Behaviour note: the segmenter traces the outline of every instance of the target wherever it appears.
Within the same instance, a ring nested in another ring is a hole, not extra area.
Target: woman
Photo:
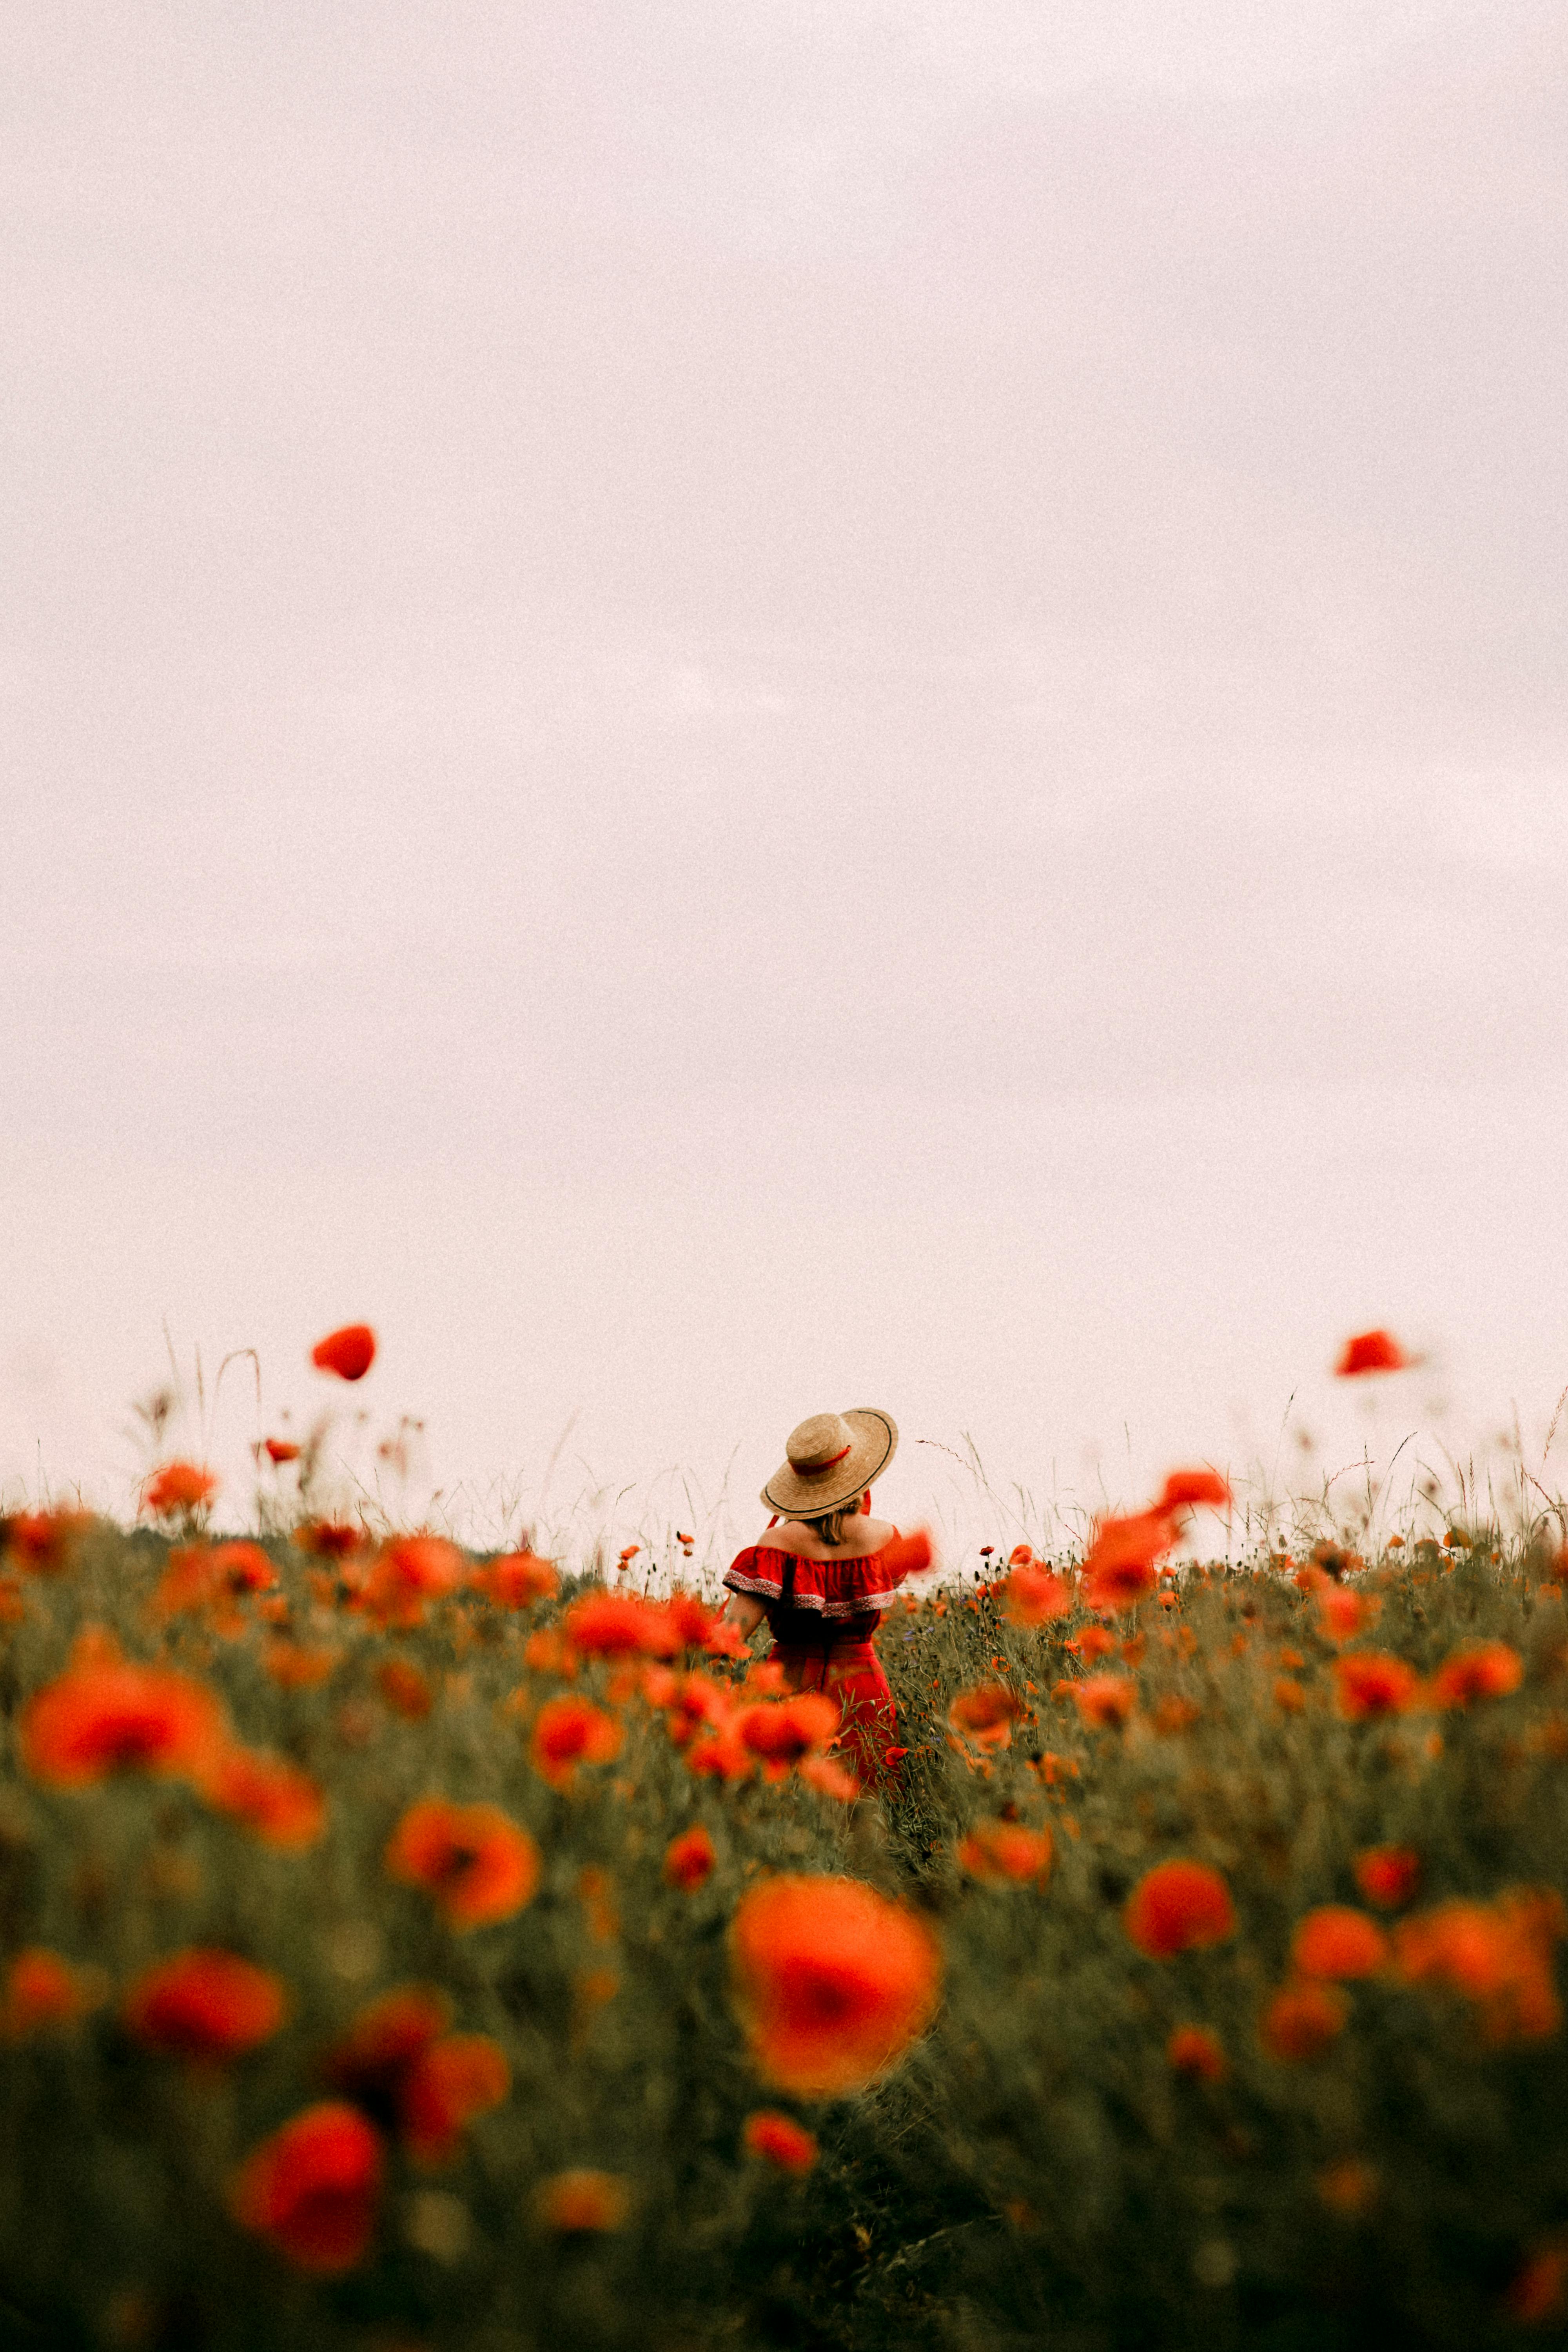
[[[878,1410],[819,1414],[798,1425],[787,1441],[785,1463],[763,1489],[762,1499],[776,1515],[763,1540],[741,1551],[723,1580],[732,1596],[724,1612],[748,1636],[765,1616],[774,1641],[771,1655],[781,1666],[789,1691],[822,1689],[838,1698],[845,1736],[862,1783],[876,1782],[897,1766],[887,1755],[898,1727],[890,1690],[871,1642],[893,1594],[911,1568],[921,1564],[921,1547],[903,1542],[893,1525],[870,1517],[870,1486],[893,1457],[899,1436],[891,1418]]]

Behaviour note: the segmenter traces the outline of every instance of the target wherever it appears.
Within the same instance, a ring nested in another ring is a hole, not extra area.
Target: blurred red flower
[[[805,1757],[796,1767],[797,1778],[819,1794],[834,1801],[848,1803],[860,1794],[861,1783],[856,1775],[829,1756],[816,1754]],[[887,1753],[889,1769],[893,1769],[893,1760],[901,1751],[890,1749]]]
[[[544,1702],[533,1722],[530,1755],[537,1770],[553,1788],[563,1791],[572,1786],[580,1765],[609,1762],[620,1752],[624,1732],[618,1719],[583,1698],[566,1695]]]
[[[1395,1970],[1408,1982],[1433,1984],[1462,1994],[1480,2007],[1487,2038],[1493,2042],[1545,2038],[1558,2031],[1562,2013],[1553,1979],[1553,1947],[1564,1932],[1564,1907],[1554,1891],[1523,1887],[1506,1890],[1489,1905],[1457,1898],[1399,1922],[1393,1932]]]
[[[562,1621],[565,1638],[574,1649],[584,1655],[620,1656],[637,1654],[668,1658],[683,1646],[680,1633],[667,1610],[634,1593],[592,1593],[568,1607]]]
[[[1259,2038],[1268,2055],[1285,2063],[1310,2061],[1321,2055],[1342,2030],[1351,2011],[1348,1997],[1334,1984],[1308,1980],[1281,1987],[1265,2005],[1259,2026]]]
[[[418,1535],[395,1538],[384,1545],[371,1570],[361,1598],[368,1613],[382,1626],[407,1629],[421,1622],[427,1601],[445,1597],[459,1588],[467,1569],[461,1551],[444,1538]]]
[[[1156,1588],[1158,1561],[1175,1541],[1175,1530],[1171,1514],[1157,1508],[1125,1517],[1108,1517],[1097,1522],[1083,1562],[1084,1597],[1089,1607],[1101,1612],[1119,1612],[1135,1604]]]
[[[1173,2071],[1190,2074],[1204,2081],[1219,2082],[1228,2074],[1228,2059],[1219,2037],[1210,2029],[1194,2024],[1180,2024],[1172,2031],[1166,2044],[1166,2059]]]
[[[400,1657],[393,1657],[383,1662],[376,1673],[377,1685],[386,1705],[407,1720],[419,1722],[428,1717],[434,1702],[434,1695],[426,1677],[408,1661]]]
[[[1568,2248],[1555,2245],[1537,2250],[1528,2257],[1511,2281],[1505,2298],[1506,2308],[1513,2319],[1526,2325],[1538,2325],[1560,2315],[1568,2298]]]
[[[822,1692],[806,1692],[774,1702],[766,1702],[747,1709],[737,1718],[736,1729],[744,1747],[769,1762],[785,1769],[830,1743],[841,1727],[841,1709],[837,1700]]]
[[[1102,1624],[1089,1623],[1064,1645],[1086,1664],[1092,1664],[1097,1660],[1116,1651],[1119,1646],[1117,1636]]]
[[[529,1903],[538,1887],[541,1864],[534,1841],[499,1807],[489,1804],[461,1806],[437,1797],[417,1801],[402,1815],[385,1852],[385,1866],[391,1875],[427,1892],[453,1927],[464,1931],[510,1917]]]
[[[247,1827],[264,1843],[283,1850],[300,1851],[318,1841],[325,1824],[325,1800],[320,1788],[306,1770],[284,1758],[236,1747],[221,1750],[203,1772],[199,1786],[210,1804]]]
[[[530,1606],[533,1601],[552,1597],[559,1589],[559,1576],[553,1562],[527,1551],[503,1556],[475,1574],[474,1588],[500,1607],[515,1610]]]
[[[1069,1614],[1074,1605],[1075,1593],[1068,1580],[1045,1567],[1026,1561],[1015,1567],[1001,1587],[1004,1612],[1011,1623],[1031,1628]]]
[[[1377,1615],[1379,1604],[1375,1598],[1345,1588],[1328,1579],[1317,1589],[1316,1599],[1321,1623],[1325,1633],[1335,1642],[1345,1642],[1356,1638],[1368,1628]]]
[[[26,1572],[45,1576],[58,1574],[68,1567],[75,1540],[93,1523],[91,1512],[61,1510],[0,1517],[0,1555]]]
[[[68,2028],[100,2004],[104,1996],[100,1971],[80,1969],[47,1948],[30,1947],[16,1953],[7,1965],[0,1998],[0,2037],[17,2042],[39,2032]]]
[[[389,2129],[396,2120],[398,2086],[416,2060],[447,2032],[452,2015],[450,2000],[441,1989],[416,1983],[395,1989],[376,1998],[359,2011],[321,2063],[325,2081],[365,2107],[377,2122]]]
[[[1411,1849],[1387,1845],[1366,1850],[1355,1857],[1352,1867],[1357,1886],[1365,1899],[1387,1909],[1398,1908],[1411,1898],[1419,1885],[1421,1871],[1420,1857]]]
[[[203,1467],[180,1459],[164,1465],[148,1476],[142,1490],[142,1508],[153,1516],[161,1517],[195,1510],[212,1498],[220,1485],[216,1475]]]
[[[753,2061],[764,2077],[782,2089],[808,2096],[841,2095],[861,2089],[886,2071],[927,2027],[938,2003],[942,1971],[941,1951],[931,1930],[917,1914],[858,1882],[838,1877],[783,1875],[764,1881],[743,1896],[731,1923],[731,1940],[734,1996]]]
[[[306,1521],[294,1529],[291,1539],[297,1548],[310,1555],[322,1559],[348,1559],[363,1548],[368,1540],[363,1529],[357,1525],[323,1520]]]
[[[216,1696],[204,1685],[173,1670],[123,1662],[110,1644],[93,1645],[89,1632],[61,1677],[33,1694],[20,1711],[17,1740],[24,1764],[34,1778],[60,1787],[87,1786],[120,1770],[136,1769],[196,1778],[227,1740],[224,1711]]]
[[[956,1853],[961,1866],[971,1875],[986,1882],[1044,1882],[1051,1869],[1055,1851],[1050,1829],[1033,1830],[1022,1823],[999,1820],[976,1823],[960,1843]]]
[[[1407,1369],[1413,1360],[1389,1332],[1381,1328],[1352,1336],[1345,1343],[1333,1370],[1339,1377],[1352,1377]]]
[[[1465,1706],[1479,1699],[1501,1697],[1518,1689],[1523,1678],[1524,1668],[1521,1655],[1504,1641],[1491,1641],[1467,1646],[1452,1654],[1436,1671],[1427,1688],[1431,1703],[1443,1709]]]
[[[747,2150],[791,2174],[804,2175],[815,2166],[819,2152],[816,2137],[790,2116],[775,2110],[757,2110],[746,2116],[742,2127],[742,2140]]]
[[[1119,1673],[1107,1671],[1088,1676],[1071,1685],[1072,1696],[1084,1721],[1098,1727],[1117,1728],[1125,1724],[1137,1707],[1137,1686],[1131,1677]]]
[[[298,1443],[289,1440],[268,1437],[263,1441],[264,1450],[274,1465],[283,1465],[300,1459],[301,1449]]]
[[[122,2011],[127,2027],[138,2040],[156,2050],[209,2064],[236,2057],[270,2038],[281,2026],[289,2006],[283,1983],[275,1974],[222,1948],[191,1948],[153,1965],[138,1978],[125,1997]]]
[[[377,1350],[374,1330],[363,1323],[340,1327],[318,1342],[310,1352],[310,1361],[316,1368],[333,1374],[348,1382],[357,1381],[369,1370]]]
[[[1388,1653],[1368,1650],[1336,1658],[1332,1663],[1340,1712],[1350,1720],[1363,1719],[1406,1711],[1415,1703],[1419,1694],[1419,1678],[1408,1663]]]
[[[398,2111],[403,2140],[416,2160],[432,2166],[446,2163],[457,2154],[462,2132],[470,2121],[503,2103],[510,2088],[510,2068],[503,2049],[489,2036],[453,2033],[433,2042],[412,2058],[398,2087]]]
[[[667,1847],[663,1864],[664,1875],[668,1883],[687,1893],[694,1892],[705,1883],[715,1866],[716,1853],[710,1832],[703,1825],[697,1824],[675,1837]]]
[[[617,2176],[590,2168],[573,2168],[552,2176],[542,2184],[536,2197],[537,2210],[545,2226],[564,2234],[610,2232],[623,2226],[630,2207],[628,2185]]]
[[[270,2241],[297,2268],[326,2275],[349,2270],[363,2257],[372,2238],[384,2168],[381,2137],[353,2105],[331,2100],[307,2108],[251,2152],[230,2183],[229,2206],[240,2226]]]
[[[1205,1506],[1219,1509],[1228,1508],[1234,1499],[1228,1482],[1211,1467],[1205,1467],[1174,1471],[1168,1475],[1154,1508],[1157,1513],[1164,1514],[1193,1506]]]
[[[949,1726],[963,1738],[982,1749],[1005,1748],[1011,1744],[1013,1724],[1025,1713],[1022,1698],[1008,1685],[992,1680],[958,1692],[952,1701],[948,1716]]]
[[[1311,1910],[1299,1922],[1292,1939],[1291,1959],[1299,1975],[1323,1979],[1352,1979],[1371,1975],[1383,1967],[1388,1958],[1388,1940],[1383,1929],[1365,1914],[1349,1906],[1331,1905]]]
[[[1209,1947],[1228,1938],[1235,1932],[1236,1919],[1230,1893],[1223,1876],[1209,1865],[1185,1859],[1174,1859],[1151,1868],[1133,1890],[1123,1910],[1123,1927],[1133,1944],[1148,1957],[1164,1960],[1186,1950]]]

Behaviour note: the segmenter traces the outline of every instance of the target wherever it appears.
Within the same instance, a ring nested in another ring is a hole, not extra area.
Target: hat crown
[[[790,1467],[799,1475],[809,1476],[813,1472],[824,1471],[842,1460],[854,1444],[854,1433],[841,1413],[826,1412],[808,1418],[792,1432],[786,1444],[786,1455]]]

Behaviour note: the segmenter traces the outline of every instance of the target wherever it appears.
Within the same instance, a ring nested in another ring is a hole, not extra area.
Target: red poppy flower
[[[367,1539],[364,1530],[357,1525],[324,1520],[306,1521],[294,1529],[291,1538],[296,1547],[309,1555],[320,1558],[344,1560],[351,1559],[365,1546]]]
[[[200,1785],[208,1802],[248,1829],[264,1843],[283,1850],[300,1851],[317,1842],[325,1824],[325,1800],[317,1783],[300,1767],[279,1756],[236,1748],[222,1750],[204,1771]]]
[[[1538,2325],[1559,2316],[1568,2300],[1568,2248],[1557,2244],[1538,2250],[1530,2255],[1510,2282],[1504,2303],[1512,2319],[1526,2325]]]
[[[796,1767],[796,1777],[816,1793],[837,1802],[848,1803],[861,1793],[861,1784],[856,1774],[829,1756],[816,1754],[805,1757]],[[889,1750],[889,1769],[896,1751]]]
[[[1341,1714],[1354,1721],[1406,1711],[1415,1704],[1419,1694],[1419,1679],[1408,1663],[1388,1653],[1367,1650],[1335,1658],[1332,1664]]]
[[[1049,1874],[1055,1851],[1050,1829],[1033,1830],[1023,1824],[1002,1820],[977,1823],[961,1842],[956,1852],[960,1865],[971,1875],[986,1882],[1043,1883]]]
[[[305,1646],[283,1638],[269,1642],[265,1655],[266,1670],[272,1680],[283,1688],[306,1688],[318,1686],[329,1679],[339,1663],[342,1653],[333,1648]]]
[[[772,1763],[787,1766],[825,1747],[841,1728],[841,1711],[837,1702],[823,1692],[808,1692],[747,1709],[739,1717],[736,1728],[745,1748]]]
[[[100,1971],[80,1969],[48,1948],[31,1947],[17,1952],[7,1965],[0,1998],[0,2036],[16,2042],[41,2032],[68,2028],[98,2006],[104,1997]]]
[[[1135,1604],[1156,1588],[1158,1561],[1171,1548],[1176,1536],[1171,1514],[1156,1508],[1128,1517],[1109,1517],[1096,1523],[1090,1545],[1083,1562],[1084,1595],[1089,1606],[1101,1612],[1119,1612]]]
[[[473,2119],[503,2103],[510,2088],[510,2069],[504,2052],[497,2042],[483,2034],[452,2034],[433,2042],[414,2057],[402,2077],[398,2090],[398,2112],[404,2142],[418,2161],[431,2165],[446,2164],[457,2154],[463,2130]]]
[[[1413,1360],[1389,1332],[1381,1328],[1352,1336],[1347,1340],[1334,1367],[1335,1373],[1342,1378],[1399,1370],[1407,1368]]]
[[[374,1331],[366,1324],[352,1324],[334,1330],[316,1344],[310,1354],[311,1364],[349,1382],[360,1381],[370,1369],[377,1350]]]
[[[1477,1700],[1508,1696],[1519,1687],[1523,1678],[1523,1662],[1518,1652],[1504,1642],[1493,1641],[1467,1646],[1456,1652],[1436,1669],[1428,1686],[1432,1703],[1441,1708],[1467,1706]]]
[[[1259,2038],[1268,2055],[1282,2063],[1306,2062],[1318,2058],[1342,2030],[1351,2011],[1348,1997],[1334,1984],[1308,1980],[1281,1987],[1266,2004],[1259,2024]]]
[[[513,1610],[528,1607],[537,1601],[552,1597],[559,1589],[559,1575],[553,1562],[525,1550],[496,1559],[474,1578],[475,1588],[499,1607]]]
[[[1073,1698],[1084,1721],[1099,1727],[1118,1728],[1126,1723],[1137,1707],[1137,1686],[1128,1675],[1113,1672],[1104,1672],[1085,1677],[1071,1685]]]
[[[293,1441],[269,1437],[263,1441],[264,1450],[274,1465],[283,1465],[300,1459],[301,1447]]]
[[[465,1575],[465,1561],[458,1548],[444,1539],[426,1535],[395,1538],[384,1546],[372,1568],[363,1591],[363,1606],[379,1625],[409,1629],[422,1621],[426,1602],[447,1596],[458,1588]]]
[[[1152,1867],[1133,1889],[1123,1912],[1123,1925],[1131,1942],[1148,1957],[1164,1960],[1186,1950],[1206,1948],[1228,1938],[1236,1929],[1234,1908],[1226,1882],[1215,1868],[1191,1860],[1175,1859]]]
[[[1209,2083],[1223,2080],[1228,2073],[1228,2059],[1219,2037],[1208,2028],[1194,2024],[1181,2024],[1173,2029],[1166,2044],[1167,2061],[1173,2070]]]
[[[1011,1623],[1031,1628],[1069,1614],[1076,1600],[1072,1587],[1066,1580],[1045,1567],[1026,1563],[1015,1567],[1002,1586],[1004,1613]]]
[[[416,2059],[447,2032],[452,2015],[449,1998],[440,1989],[418,1984],[400,1987],[378,1997],[361,2010],[321,2063],[325,2080],[365,2107],[379,2123],[388,2126],[395,2120],[398,2086]]]
[[[1564,1931],[1564,1907],[1553,1890],[1508,1889],[1489,1905],[1456,1899],[1401,1922],[1394,1931],[1394,1965],[1406,1982],[1436,1984],[1464,1995],[1480,2007],[1486,2038],[1493,2042],[1546,2038],[1559,2030],[1562,2013],[1553,1979],[1552,1948]]]
[[[927,1530],[918,1528],[906,1536],[896,1534],[883,1548],[880,1558],[884,1572],[891,1583],[898,1584],[929,1570],[934,1556],[931,1539]]]
[[[172,1461],[153,1473],[144,1484],[142,1507],[154,1517],[194,1511],[208,1502],[216,1492],[220,1482],[216,1475],[205,1468],[182,1460]]]
[[[224,1711],[216,1696],[202,1685],[172,1670],[128,1663],[110,1651],[80,1644],[63,1675],[32,1695],[21,1710],[18,1726],[19,1746],[25,1766],[36,1779],[61,1787],[84,1787],[123,1769],[196,1778],[227,1740]]]
[[[1218,1509],[1229,1508],[1234,1498],[1228,1482],[1211,1467],[1173,1471],[1167,1475],[1160,1496],[1154,1507],[1157,1513],[1168,1513],[1193,1506],[1203,1506]]]
[[[811,2170],[818,2158],[818,2144],[815,2136],[789,2116],[775,2110],[758,2110],[746,2116],[742,2127],[742,2141],[747,2150],[785,2171],[800,2176]]]
[[[561,2233],[580,2234],[608,2232],[621,2228],[627,2216],[630,2200],[627,2184],[616,2175],[588,2168],[574,2168],[555,2174],[542,2184],[536,2198],[536,2207],[543,2225]]]
[[[582,1654],[611,1657],[640,1654],[657,1657],[671,1657],[683,1644],[667,1610],[634,1593],[591,1593],[566,1609],[562,1622],[566,1640]]]
[[[1421,1874],[1420,1857],[1412,1850],[1390,1845],[1368,1849],[1356,1856],[1352,1867],[1357,1887],[1365,1899],[1387,1909],[1398,1908],[1411,1898],[1419,1885]]]
[[[134,2036],[151,2048],[211,2064],[238,2056],[270,2038],[282,2024],[288,2006],[284,1985],[275,1974],[224,1949],[194,1948],[176,1954],[144,1971],[129,1990],[122,2008],[125,2022]]]
[[[229,2206],[240,2226],[270,2241],[296,2267],[311,2273],[330,2274],[351,2270],[368,2251],[384,2167],[382,2142],[376,2131],[353,2105],[331,2100],[307,2108],[252,2152],[230,2183]]]
[[[540,1882],[540,1857],[533,1840],[500,1809],[489,1803],[463,1807],[435,1797],[416,1802],[402,1815],[385,1852],[385,1865],[391,1875],[427,1892],[452,1927],[462,1931],[510,1917],[531,1899]]]
[[[1301,1976],[1322,1979],[1354,1979],[1373,1974],[1386,1963],[1389,1944],[1382,1928],[1365,1914],[1347,1906],[1329,1905],[1312,1910],[1299,1922],[1292,1939],[1291,1957],[1296,1971]]]
[[[24,1571],[45,1576],[59,1574],[68,1566],[75,1541],[93,1522],[89,1512],[62,1510],[0,1517],[0,1555]]]
[[[982,1749],[1005,1748],[1010,1745],[1013,1725],[1025,1713],[1022,1700],[1009,1685],[994,1681],[983,1683],[957,1693],[949,1708],[948,1720],[952,1728],[963,1738]]]
[[[716,1854],[711,1837],[705,1827],[697,1823],[673,1839],[666,1849],[663,1869],[666,1881],[684,1892],[691,1893],[705,1884],[715,1865]]]
[[[931,1930],[916,1914],[863,1884],[842,1878],[801,1875],[768,1879],[744,1895],[732,1921],[731,1937],[735,1997],[753,2061],[763,2074],[780,2088],[805,2096],[838,2095],[859,2090],[884,2073],[926,2028],[938,2002],[942,1969],[940,1949]]]
[[[429,1715],[434,1702],[430,1684],[416,1667],[403,1658],[394,1657],[384,1662],[377,1669],[377,1685],[385,1703],[396,1713],[412,1721],[423,1720]]]
[[[534,1720],[530,1750],[535,1768],[553,1788],[563,1791],[572,1786],[580,1765],[610,1762],[620,1751],[624,1734],[618,1719],[584,1699],[572,1696],[562,1696],[544,1702]]]
[[[1088,1664],[1093,1664],[1097,1660],[1116,1651],[1119,1646],[1117,1637],[1103,1625],[1093,1623],[1086,1626],[1067,1643],[1066,1647]]]

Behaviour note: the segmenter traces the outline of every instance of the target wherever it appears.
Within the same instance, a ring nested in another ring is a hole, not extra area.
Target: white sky
[[[1269,1464],[1287,1400],[1330,1448],[1368,1433],[1324,1369],[1345,1329],[1388,1320],[1432,1355],[1378,1410],[1376,1443],[1436,1416],[1453,1447],[1520,1415],[1536,1448],[1567,1370],[1568,923],[1565,17],[1555,1],[1173,0],[637,0],[637,5],[10,0],[0,41],[1,511],[0,1486],[73,1479],[122,1505],[137,1465],[120,1430],[165,1358],[260,1349],[268,1419],[319,1402],[303,1349],[329,1322],[367,1316],[384,1341],[363,1405],[426,1418],[430,1476],[478,1516],[510,1494],[530,1507],[564,1427],[552,1507],[627,1485],[632,1525],[668,1465],[751,1495],[805,1412],[875,1401],[907,1433],[886,1500],[908,1519],[965,1431],[999,1482],[1092,1502],[1190,1453]],[[210,1442],[237,1492],[252,1423],[232,1373]]]

